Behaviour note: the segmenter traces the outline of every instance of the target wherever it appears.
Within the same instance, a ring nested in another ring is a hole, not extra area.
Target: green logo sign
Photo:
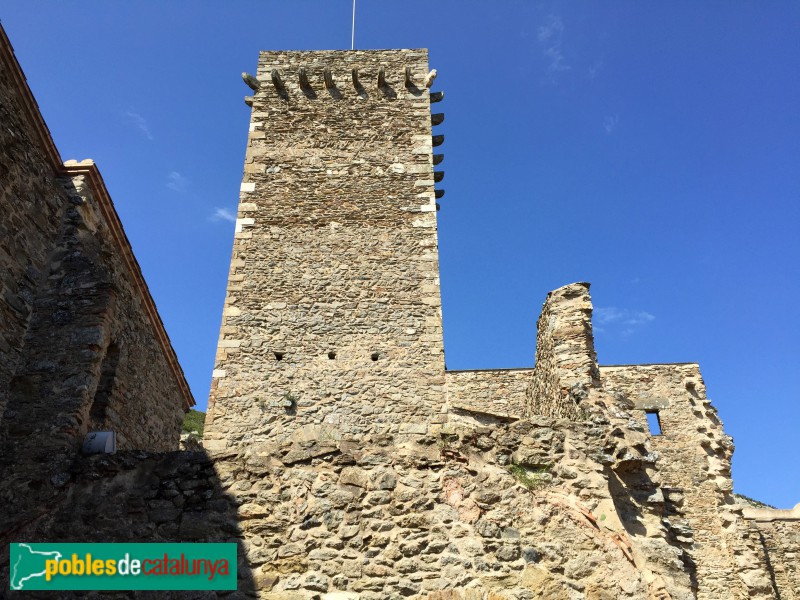
[[[235,590],[237,582],[237,544],[231,543],[11,543],[10,548],[10,590]]]

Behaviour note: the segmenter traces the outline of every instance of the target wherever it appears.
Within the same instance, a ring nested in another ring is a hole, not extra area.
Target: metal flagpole
[[[354,42],[355,20],[356,0],[353,0],[352,21],[351,45],[351,50],[355,49],[354,48]]]

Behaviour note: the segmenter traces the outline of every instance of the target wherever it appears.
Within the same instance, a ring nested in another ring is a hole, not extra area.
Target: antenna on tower
[[[352,18],[351,41],[351,50],[355,49],[354,48],[354,42],[355,20],[356,0],[353,0]]]

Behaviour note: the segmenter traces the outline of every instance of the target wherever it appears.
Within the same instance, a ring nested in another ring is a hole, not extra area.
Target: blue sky
[[[533,363],[536,319],[547,291],[574,281],[592,281],[597,348],[601,364],[700,361],[709,394],[737,445],[733,470],[737,491],[786,508],[800,501],[800,461],[796,460],[800,412],[797,300],[800,296],[798,225],[800,221],[800,4],[793,2],[507,2],[358,0],[356,48],[427,47],[439,75],[434,89],[444,90],[445,176],[440,223],[440,250],[446,355],[449,369],[529,366]],[[350,43],[351,0],[275,2],[58,2],[6,0],[0,16],[64,159],[93,158],[99,165],[200,407],[205,407],[224,296],[249,117],[241,71],[254,71],[260,49],[346,49]]]

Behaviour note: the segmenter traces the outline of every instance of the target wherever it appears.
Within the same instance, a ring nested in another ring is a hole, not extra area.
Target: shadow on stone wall
[[[242,543],[243,536],[237,520],[237,506],[232,497],[225,492],[212,460],[203,451],[155,453],[133,451],[123,453],[76,458],[72,466],[71,477],[57,497],[39,510],[39,517],[25,523],[17,523],[0,532],[0,593],[0,597],[21,598],[160,598],[177,599],[218,597],[215,592],[63,592],[9,592],[8,555],[10,542],[235,542],[238,546],[238,591],[218,592],[227,598],[255,597],[255,586]]]
[[[661,530],[677,512],[671,502],[666,501],[662,491],[649,475],[646,462],[630,461],[632,462],[605,469],[610,494],[621,523],[631,540],[644,550],[642,566],[655,572],[663,571],[657,565],[672,565],[673,575],[682,575],[685,579],[679,576],[677,583],[685,589],[690,588],[695,596],[698,590],[697,571],[695,562],[687,551],[686,545],[680,542],[671,528],[667,526],[664,537],[653,537],[653,532]],[[680,561],[681,569],[677,569],[676,558]],[[664,571],[663,576],[669,578],[669,573]]]

